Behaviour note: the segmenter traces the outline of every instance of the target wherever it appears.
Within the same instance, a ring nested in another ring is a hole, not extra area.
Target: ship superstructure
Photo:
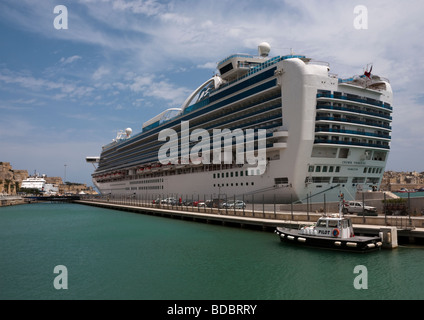
[[[45,176],[41,177],[37,175],[33,175],[35,176],[31,176],[26,179],[22,181],[21,188],[24,189],[37,189],[41,191],[44,190],[45,184],[46,186],[46,181],[44,177]]]
[[[330,72],[329,64],[313,60],[302,55],[291,54],[269,58],[269,44],[263,43],[259,46],[259,55],[234,54],[219,62],[217,68],[219,73],[199,86],[186,100],[181,107],[166,110],[143,125],[141,132],[132,136],[130,130],[103,148],[100,157],[88,157],[87,161],[99,163],[93,175],[93,182],[102,194],[121,194],[145,196],[164,195],[216,198],[223,195],[230,197],[251,196],[250,201],[307,202],[337,201],[341,191],[347,200],[354,199],[357,191],[373,190],[379,188],[390,150],[392,114],[392,90],[388,80],[370,73],[343,80]],[[240,162],[238,145],[240,131],[247,142],[249,131],[254,138],[255,154],[260,154],[259,145],[265,146],[263,164],[263,169],[248,161]],[[224,147],[220,163],[213,156],[213,133],[226,130],[233,134],[231,146]],[[174,151],[174,157],[167,162],[160,158],[161,151],[173,136],[178,139],[178,149],[171,148],[162,154],[167,156]],[[194,151],[199,151],[196,158],[192,157]]]

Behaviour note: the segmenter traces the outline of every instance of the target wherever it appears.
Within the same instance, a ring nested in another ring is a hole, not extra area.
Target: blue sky
[[[92,166],[85,163],[85,157],[100,155],[101,147],[115,138],[117,131],[131,126],[134,133],[140,132],[142,123],[169,107],[179,107],[190,93],[214,74],[216,62],[233,53],[256,54],[258,44],[264,40],[271,44],[271,56],[286,54],[293,48],[294,52],[330,63],[332,72],[344,77],[360,74],[368,63],[374,63],[373,72],[390,79],[394,92],[394,105],[392,143],[387,170],[408,171],[424,171],[423,121],[424,117],[424,43],[422,39],[424,2],[420,0],[396,1],[391,0],[355,1],[320,0],[214,1],[192,0],[161,1],[151,0],[39,0],[1,0],[0,5],[0,161],[11,162],[14,169],[24,169],[64,178],[66,165],[66,180],[91,184]],[[368,29],[359,30],[354,27],[354,7],[363,4],[368,10]],[[53,23],[57,15],[53,11],[56,5],[65,5],[68,11],[68,29],[57,30]]]

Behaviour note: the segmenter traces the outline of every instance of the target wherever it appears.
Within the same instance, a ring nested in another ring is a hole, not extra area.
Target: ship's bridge
[[[226,81],[231,81],[239,78],[243,76],[249,72],[253,68],[261,64],[269,59],[268,55],[271,49],[269,43],[264,42],[258,45],[258,50],[259,56],[255,56],[247,54],[234,54],[224,59],[218,63],[217,67],[220,73],[221,78]]]

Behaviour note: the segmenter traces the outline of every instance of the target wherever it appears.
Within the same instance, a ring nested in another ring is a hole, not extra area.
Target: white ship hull
[[[358,160],[364,151],[359,149],[348,158],[335,162],[330,160],[318,162],[323,166],[334,167],[340,166],[340,174],[347,178],[347,183],[316,183],[304,182],[312,176],[307,174],[309,164],[313,165],[312,161],[305,161],[304,170],[296,176],[292,165],[285,163],[282,159],[268,162],[266,172],[262,175],[246,176],[247,167],[213,171],[185,173],[186,174],[144,178],[132,177],[135,179],[101,183],[94,180],[93,181],[102,194],[133,195],[145,199],[167,198],[171,196],[175,198],[202,200],[228,197],[229,198],[243,199],[247,202],[266,203],[288,203],[298,201],[305,202],[338,202],[340,193],[344,194],[346,200],[354,200],[358,191],[366,191],[376,187],[376,184],[356,183],[351,183],[365,167],[370,168],[382,167],[381,162],[369,160]],[[276,184],[275,177],[288,177],[288,183]],[[381,173],[370,174],[375,180],[381,181]],[[244,175],[240,176],[241,171]],[[195,171],[196,167],[191,169]],[[217,178],[219,172],[220,178]]]

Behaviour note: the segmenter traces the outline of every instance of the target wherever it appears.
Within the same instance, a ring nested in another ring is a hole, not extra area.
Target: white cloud
[[[92,78],[95,80],[99,80],[103,78],[106,75],[110,74],[110,70],[107,68],[103,66],[101,66],[93,73]]]
[[[175,84],[171,83],[167,80],[163,80],[155,81],[155,76],[150,74],[144,74],[146,75],[138,76],[134,77],[129,85],[130,90],[135,92],[140,93],[145,97],[151,97],[157,99],[167,100],[170,104],[175,105],[180,105],[191,91],[189,89],[182,87],[177,87]]]
[[[89,96],[94,89],[92,87],[81,85],[75,82],[62,80],[58,81],[54,81],[47,79],[31,76],[33,75],[23,72],[19,72],[11,71],[6,69],[4,70],[0,70],[0,83],[2,82],[8,85],[17,85],[22,88],[28,89],[32,92],[41,91],[60,91],[52,96],[55,99],[62,99],[66,97],[76,97],[80,98],[85,96]]]
[[[215,62],[206,62],[206,63],[198,65],[197,66],[198,68],[205,69],[211,69],[215,70],[217,66],[217,63]]]
[[[130,1],[122,0],[114,0],[113,3],[113,8],[119,10],[129,10],[134,13],[139,14],[144,14],[149,16],[158,14],[160,12],[164,9],[164,6],[158,2],[154,0],[134,0]]]
[[[82,57],[77,55],[72,56],[67,58],[63,57],[60,60],[61,64],[63,65],[70,64],[77,60],[82,59]]]

